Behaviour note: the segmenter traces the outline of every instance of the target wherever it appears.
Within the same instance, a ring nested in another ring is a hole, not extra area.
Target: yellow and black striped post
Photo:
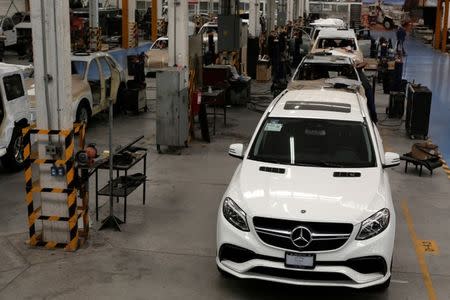
[[[90,50],[95,51],[100,51],[101,49],[101,29],[97,27],[90,27],[89,30],[90,46]]]
[[[78,247],[78,226],[77,203],[77,195],[75,187],[75,176],[74,153],[74,133],[73,131],[65,137],[65,158],[67,159],[66,166],[66,174],[67,188],[70,192],[67,199],[69,218],[68,224],[69,222],[70,239],[68,244],[66,248],[68,250],[75,251]]]
[[[33,197],[33,185],[32,174],[31,151],[31,128],[28,126],[22,130],[23,140],[24,146],[24,169],[25,173],[26,195],[26,200],[28,215],[29,241],[30,245],[32,246],[36,245],[37,241],[36,228],[35,223],[37,218],[36,217],[37,213],[34,208]]]
[[[72,130],[47,130],[33,129],[29,127],[23,129],[22,133],[25,146],[24,149],[24,160],[26,188],[26,200],[28,212],[29,240],[30,246],[40,246],[49,249],[60,248],[64,248],[69,251],[73,251],[77,250],[80,244],[80,234],[78,228],[78,220],[82,215],[83,219],[84,231],[83,236],[86,240],[88,236],[89,221],[88,210],[88,198],[87,191],[82,194],[83,204],[81,208],[81,213],[78,213],[77,200],[77,189],[75,183],[75,176],[76,172],[74,155],[75,151],[74,137],[75,133],[80,133],[80,147],[84,148],[85,138],[85,124],[79,124]],[[51,159],[41,159],[32,156],[31,149],[31,134],[44,135],[57,135],[64,137],[65,147],[64,158],[59,160]],[[56,164],[66,167],[66,178],[67,188],[51,188],[39,186],[39,180],[33,183],[32,168],[32,163],[39,164]],[[35,208],[33,201],[33,193],[62,193],[67,194],[68,217],[52,216],[48,216],[42,215],[41,207]],[[42,240],[42,234],[37,234],[36,227],[36,220],[43,220],[55,222],[67,222],[69,226],[69,243],[62,243]]]

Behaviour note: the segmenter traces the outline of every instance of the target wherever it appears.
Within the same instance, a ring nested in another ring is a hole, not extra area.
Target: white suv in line
[[[388,175],[385,169],[400,164],[399,154],[384,152],[378,130],[370,120],[367,109],[357,92],[324,88],[285,91],[269,106],[259,123],[247,151],[242,144],[230,145],[229,155],[242,159],[222,199],[218,213],[217,230],[217,267],[222,274],[242,278],[257,279],[298,285],[341,286],[354,288],[377,287],[388,288],[390,281],[395,232],[395,215]]]
[[[311,50],[311,53],[329,52],[334,55],[345,56],[350,57],[356,63],[354,64],[362,63],[364,59],[362,51],[360,49],[356,35],[353,29],[345,29],[328,28],[321,30],[317,37]]]

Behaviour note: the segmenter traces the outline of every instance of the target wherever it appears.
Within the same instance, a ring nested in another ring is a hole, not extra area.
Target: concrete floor
[[[254,281],[229,280],[221,278],[215,267],[215,227],[217,210],[220,199],[239,161],[227,156],[227,148],[230,143],[248,141],[260,117],[259,113],[243,108],[232,108],[229,113],[229,125],[225,128],[218,122],[219,129],[211,144],[195,141],[179,155],[168,154],[157,155],[154,145],[155,120],[152,112],[135,116],[121,116],[116,120],[115,143],[124,144],[134,136],[145,135],[143,145],[149,148],[150,161],[148,167],[149,174],[147,206],[142,206],[139,191],[132,195],[128,204],[128,223],[122,226],[122,232],[98,231],[99,223],[93,221],[91,239],[79,251],[72,253],[27,248],[26,243],[26,207],[24,201],[24,182],[22,173],[10,174],[0,169],[0,221],[0,299],[213,299],[427,299],[433,291],[439,299],[450,299],[450,221],[449,180],[443,170],[439,169],[433,177],[418,177],[416,172],[403,173],[403,165],[390,170],[391,183],[397,216],[397,234],[391,287],[385,293],[331,288],[315,288],[297,287]],[[439,247],[439,255],[425,255],[425,263],[429,270],[433,286],[426,285],[402,208],[402,201],[406,201],[418,239],[435,240]],[[413,142],[409,140],[397,120],[384,120],[380,125],[386,150],[402,153],[409,151]],[[107,120],[104,114],[93,120],[87,138],[104,150],[107,140]],[[388,102],[385,95],[376,98],[381,121],[386,117],[381,114]],[[106,198],[102,198],[102,219],[107,213]],[[117,215],[122,215],[122,204],[116,207]],[[91,207],[95,204],[91,196]]]

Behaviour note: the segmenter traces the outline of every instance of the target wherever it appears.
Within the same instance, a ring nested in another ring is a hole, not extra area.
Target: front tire
[[[90,119],[90,109],[88,105],[82,102],[79,106],[77,110],[76,118],[76,122],[81,123],[85,123],[87,127]]]
[[[389,20],[384,20],[383,24],[385,28],[385,29],[389,30],[392,29],[393,26],[391,21]]]
[[[18,171],[23,169],[24,163],[24,155],[23,151],[25,146],[23,142],[23,137],[21,132],[22,128],[18,126],[16,126],[13,131],[13,132],[9,146],[8,146],[6,155],[1,158],[2,163],[5,168],[10,171]]]

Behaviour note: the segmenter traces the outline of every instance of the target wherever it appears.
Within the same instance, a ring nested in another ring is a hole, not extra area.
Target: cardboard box
[[[257,67],[256,73],[256,77],[257,81],[266,82],[266,81],[270,81],[272,78],[272,68],[268,63],[264,62],[258,62]]]

